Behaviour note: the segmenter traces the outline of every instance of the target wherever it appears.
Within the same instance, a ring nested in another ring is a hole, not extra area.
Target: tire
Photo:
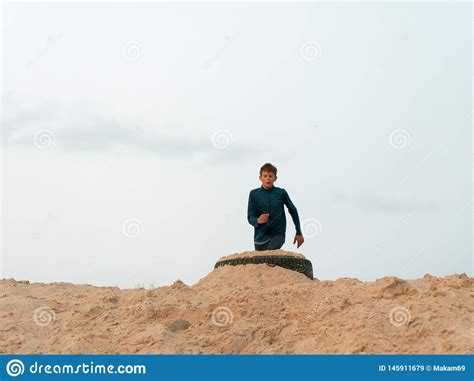
[[[296,271],[301,273],[308,277],[309,279],[313,280],[313,272],[312,263],[308,259],[296,257],[289,256],[271,255],[267,255],[263,256],[257,256],[240,258],[236,258],[225,260],[220,261],[215,264],[215,269],[222,266],[229,265],[263,264],[266,264],[272,267],[277,266],[290,270]]]

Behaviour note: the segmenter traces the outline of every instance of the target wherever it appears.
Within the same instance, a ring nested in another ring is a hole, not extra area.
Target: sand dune
[[[0,281],[0,353],[244,353],[248,354],[275,353],[472,353],[474,349],[473,306],[473,279],[461,273],[440,278],[426,274],[422,279],[410,280],[387,277],[371,282],[362,282],[356,279],[342,278],[335,281],[311,280],[299,273],[281,268],[260,264],[240,266],[225,266],[212,271],[191,287],[178,280],[173,285],[151,289],[124,289],[65,283],[40,284],[6,279]]]

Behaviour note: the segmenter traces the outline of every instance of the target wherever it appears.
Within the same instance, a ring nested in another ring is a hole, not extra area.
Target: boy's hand
[[[297,248],[298,248],[304,243],[304,239],[302,235],[295,235],[295,237],[293,243],[294,245],[296,241],[297,243]]]
[[[259,224],[266,223],[268,220],[269,213],[265,214],[261,214],[257,221]]]

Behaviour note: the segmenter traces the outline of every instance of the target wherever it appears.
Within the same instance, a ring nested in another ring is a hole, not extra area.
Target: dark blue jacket
[[[298,213],[296,208],[285,189],[273,186],[268,190],[262,187],[251,190],[249,195],[247,219],[250,224],[255,227],[254,238],[254,243],[261,244],[268,242],[274,235],[280,234],[285,235],[286,231],[286,218],[284,209],[284,205],[286,205],[295,225],[297,235],[302,235]],[[266,223],[258,224],[257,220],[260,215],[265,213],[269,213],[269,217]]]

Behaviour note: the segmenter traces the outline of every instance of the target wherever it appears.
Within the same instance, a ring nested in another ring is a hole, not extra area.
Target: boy
[[[297,242],[297,249],[303,244],[304,240],[301,230],[297,209],[290,199],[288,194],[285,189],[276,187],[273,184],[277,177],[277,169],[271,163],[266,163],[261,167],[259,179],[262,183],[262,187],[251,190],[249,196],[247,220],[255,228],[254,237],[255,250],[259,251],[266,250],[276,250],[281,248],[285,242],[286,224],[286,218],[284,208],[285,204],[288,209],[296,228],[296,234],[293,243]]]

